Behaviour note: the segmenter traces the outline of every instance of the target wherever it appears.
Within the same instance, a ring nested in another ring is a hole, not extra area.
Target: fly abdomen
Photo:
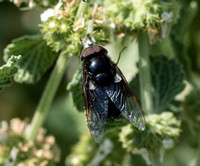
[[[107,118],[108,120],[112,120],[119,116],[121,113],[119,110],[111,100],[109,100],[108,107],[108,113]]]

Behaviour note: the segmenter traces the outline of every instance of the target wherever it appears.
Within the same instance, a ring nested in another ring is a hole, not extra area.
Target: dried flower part
[[[58,147],[55,142],[55,138],[52,136],[45,136],[46,132],[46,130],[41,128],[38,133],[37,138],[35,142],[31,141],[26,142],[25,137],[26,133],[29,128],[27,119],[23,121],[18,118],[13,118],[15,119],[10,120],[9,124],[5,121],[0,122],[0,166],[1,164],[8,165],[13,165],[34,166],[39,165],[44,166],[48,165],[52,166],[56,164],[55,163],[59,162],[60,156],[60,151]]]

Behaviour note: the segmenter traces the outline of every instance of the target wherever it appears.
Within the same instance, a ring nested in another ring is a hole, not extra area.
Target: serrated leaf
[[[55,52],[54,53],[48,45],[47,47],[46,41],[42,39],[42,35],[36,35],[34,36],[24,36],[19,38],[12,41],[12,43],[7,46],[4,51],[4,59],[6,62],[8,58],[12,55],[22,55],[22,57],[17,66],[19,69],[14,78],[15,81],[21,83],[23,82],[31,84],[35,83],[40,80],[40,79],[45,72],[49,69],[54,62],[55,59],[57,55]]]
[[[14,76],[17,71],[16,63],[20,60],[21,56],[21,55],[17,56],[11,56],[8,60],[6,64],[0,67],[0,92],[6,87],[11,85],[13,76]]]
[[[192,69],[195,65],[194,63],[192,66],[192,60],[195,59],[197,63],[199,62],[195,58],[195,55],[192,56],[188,55],[187,46],[188,48],[188,43],[186,44],[183,39],[184,39],[184,37],[185,33],[189,31],[191,26],[191,23],[196,15],[198,9],[198,5],[194,2],[193,1],[193,5],[186,6],[182,8],[181,8],[179,17],[180,16],[175,25],[173,25],[170,35],[172,46],[173,49],[176,54],[176,56],[178,59],[183,65],[186,75],[190,80],[191,78]]]
[[[166,107],[174,98],[177,94],[183,90],[185,85],[183,81],[184,81],[184,74],[183,70],[182,65],[178,63],[173,59],[168,59],[163,55],[159,55],[161,56],[150,57],[151,65],[152,81],[154,89],[153,95],[154,101],[154,106],[155,110],[157,113],[163,111]]]
[[[84,101],[82,93],[82,67],[80,67],[76,72],[74,75],[74,76],[71,82],[68,84],[67,89],[68,90],[71,92],[73,101],[78,111],[84,111]]]
[[[153,91],[152,95],[153,95],[154,108],[156,113],[161,112],[166,108],[168,104],[172,101],[177,94],[183,90],[184,86],[185,86],[183,82],[184,78],[184,74],[183,70],[182,65],[178,63],[173,59],[169,60],[168,58],[163,55],[158,55],[160,56],[152,56],[150,57],[151,69],[151,77],[152,81]],[[135,95],[138,99],[140,98],[139,85],[139,78],[138,73],[135,78],[132,80],[130,84],[134,91]]]

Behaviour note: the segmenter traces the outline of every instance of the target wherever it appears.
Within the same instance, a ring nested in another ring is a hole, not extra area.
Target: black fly
[[[83,83],[83,92],[86,112],[88,127],[90,131],[91,135],[95,141],[99,143],[103,139],[104,130],[106,122],[112,120],[117,117],[121,114],[140,130],[145,130],[145,121],[140,107],[131,89],[122,73],[115,63],[111,61],[107,54],[107,50],[103,47],[99,45],[93,44],[84,50],[81,55],[81,59],[83,62],[83,73],[82,77]]]

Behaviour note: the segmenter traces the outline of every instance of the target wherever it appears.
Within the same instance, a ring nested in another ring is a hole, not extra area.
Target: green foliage
[[[86,34],[87,30],[88,23],[84,20],[88,20],[93,18],[91,17],[92,13],[92,8],[88,9],[88,15],[81,17],[77,20],[76,20],[74,16],[75,16],[77,11],[78,5],[75,5],[71,8],[69,14],[64,11],[65,6],[63,4],[62,8],[64,8],[59,10],[64,14],[60,16],[53,16],[51,17],[46,21],[41,24],[42,29],[41,30],[47,43],[53,50],[57,52],[61,50],[65,51],[67,57],[68,55],[72,56],[72,55],[77,57],[80,56],[80,51],[82,48],[81,41]],[[98,24],[94,23],[94,29],[93,34],[97,43],[101,43],[103,45],[107,43],[109,38],[104,29],[102,25],[103,24]],[[103,20],[102,16],[98,11],[95,16],[96,19]],[[57,18],[60,17],[59,19]]]
[[[88,134],[83,134],[79,142],[76,146],[75,145],[72,152],[66,159],[66,165],[69,166],[75,166],[80,165],[78,166],[91,165],[91,166],[98,165],[114,165],[112,166],[123,165],[126,161],[127,166],[130,164],[128,159],[127,156],[126,150],[122,148],[122,144],[118,140],[118,134],[119,132],[120,131],[116,130],[109,135],[106,135],[101,144],[99,145],[94,142]]]
[[[66,165],[70,166],[71,165],[78,165],[83,166],[89,164],[90,159],[91,159],[94,154],[96,149],[97,149],[98,146],[99,145],[95,143],[88,134],[83,134],[79,142],[73,148],[73,153],[71,153],[71,155],[67,157],[66,164]]]
[[[75,106],[78,111],[84,111],[84,99],[82,93],[82,67],[79,67],[79,68],[74,75],[74,76],[71,82],[68,84],[67,89],[68,90],[71,92],[72,98]]]
[[[146,118],[146,128],[143,132],[136,129],[135,129],[133,125],[128,125],[123,128],[119,136],[124,148],[125,148],[130,152],[134,151],[134,149],[139,149],[143,148],[147,149],[147,151],[151,152],[155,152],[159,150],[163,145],[163,141],[166,140],[171,139],[174,141],[176,141],[180,133],[180,121],[175,118],[172,113],[168,112],[163,112],[163,113],[159,115],[155,114],[148,115]]]
[[[43,74],[51,67],[54,62],[57,55],[57,54],[50,49],[47,45],[45,41],[46,40],[43,40],[41,35],[36,35],[34,36],[27,36],[21,37],[12,41],[12,43],[7,46],[4,51],[4,60],[7,61],[11,56],[12,55],[20,55],[22,56],[19,62],[17,63],[18,71],[15,75],[14,80],[17,82],[21,83],[23,82],[31,84],[35,83],[40,80]]]
[[[52,133],[59,138],[60,138],[61,142],[66,144],[65,148],[76,141],[77,141],[80,134],[81,133],[86,130],[87,130],[87,128],[85,124],[86,122],[84,114],[81,114],[75,110],[72,104],[71,98],[69,96],[65,97],[67,96],[64,97],[60,99],[55,102],[47,117],[45,121],[45,125],[49,132]],[[67,127],[66,129],[66,126],[70,126],[69,128]],[[58,120],[59,118],[59,122]],[[69,136],[70,134],[70,138]]]
[[[167,106],[174,98],[177,94],[183,90],[185,85],[184,86],[183,80],[184,82],[184,73],[181,64],[177,63],[174,59],[168,59],[164,56],[163,55],[159,56],[151,57],[151,67],[152,81],[154,89],[153,92],[154,104],[155,112],[160,112],[164,110]]]
[[[197,61],[198,64],[198,57],[196,57],[194,58],[195,55],[189,55],[187,49],[188,51],[188,47],[185,41],[184,40],[184,34],[189,31],[190,31],[190,26],[192,21],[197,13],[197,11],[198,7],[196,2],[195,1],[191,1],[189,5],[183,7],[180,11],[180,16],[177,21],[177,23],[173,25],[172,30],[170,34],[171,42],[172,42],[172,46],[176,55],[176,56],[178,59],[183,65],[186,75],[189,80],[191,79],[192,69],[195,65]],[[192,63],[193,59],[195,59],[195,60],[192,66]]]
[[[165,56],[164,55],[161,55],[157,56],[152,56],[150,57],[151,69],[151,77],[152,81],[153,91],[152,96],[153,94],[154,110],[157,113],[164,111],[168,105],[174,98],[177,94],[183,90],[185,86],[184,82],[184,72],[181,64],[180,64],[173,59],[169,59]],[[136,97],[140,98],[139,90],[137,91],[135,90],[139,89],[139,79],[137,74],[136,78],[133,79],[130,84],[131,86],[134,90]]]
[[[102,142],[99,146],[91,139],[89,135],[83,134],[78,144],[75,145],[72,152],[66,159],[66,165],[74,165],[74,166],[78,165],[82,166],[83,165],[107,165],[108,163],[112,165],[123,165],[124,161],[128,165],[132,165],[127,157],[131,153],[137,153],[137,149],[146,149],[148,153],[155,153],[159,151],[163,147],[167,149],[173,147],[174,142],[176,141],[180,133],[180,121],[175,118],[172,113],[165,112],[160,115],[150,115],[146,117],[146,123],[147,127],[145,131],[140,131],[130,124],[122,128],[122,130],[117,130],[107,133],[104,137]]]
[[[199,111],[200,105],[200,90],[198,89],[194,89],[196,90],[191,91],[189,95],[187,96],[186,97],[184,102],[183,103],[183,108],[184,112],[183,113],[184,119],[186,119],[189,123],[190,124],[195,127],[199,129],[200,125],[200,109]]]
[[[0,92],[6,87],[10,85],[12,82],[12,80],[15,74],[16,74],[18,70],[16,66],[16,65],[21,58],[21,55],[17,56],[13,56],[13,55],[7,60],[6,64],[0,67]]]
[[[114,1],[116,0],[105,1],[106,12],[108,20],[115,23],[116,25],[116,32],[119,32],[132,33],[135,31],[146,31],[149,29],[153,29],[158,31],[156,32],[164,32],[166,27],[167,30],[169,30],[171,25],[172,24],[176,21],[178,14],[177,6],[177,2],[175,0],[163,1],[165,0],[160,1],[154,0],[140,1],[122,0]],[[164,15],[168,13],[169,15],[166,18]],[[172,16],[168,17],[170,14]]]
[[[68,95],[58,99],[53,105],[45,121],[44,125],[48,132],[49,133],[55,136],[56,140],[56,142],[60,148],[62,152],[61,157],[61,165],[63,165],[64,160],[66,156],[70,154],[71,149],[75,143],[79,140],[81,133],[88,130],[87,129],[86,122],[84,114],[76,111],[74,107],[70,97]]]

